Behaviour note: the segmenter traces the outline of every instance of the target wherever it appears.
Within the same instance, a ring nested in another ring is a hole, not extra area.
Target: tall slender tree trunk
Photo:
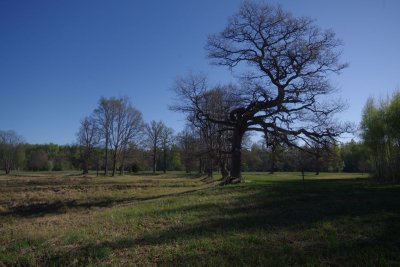
[[[104,171],[104,175],[107,175],[108,173],[108,144],[109,140],[107,139],[109,139],[106,135],[105,146],[105,160]]]
[[[113,153],[113,164],[112,175],[114,178],[116,170],[117,152],[117,148],[115,148],[115,151]]]
[[[96,176],[99,176],[99,157],[97,157],[96,164]]]
[[[212,157],[209,156],[211,155],[207,155],[207,177],[209,178],[213,178],[213,161]]]
[[[213,161],[211,158],[210,166],[209,167],[208,176],[209,178],[213,178],[213,172],[214,166],[213,165]]]
[[[163,150],[163,158],[164,164],[163,171],[165,175],[167,168],[167,152],[165,147]]]
[[[157,166],[156,151],[157,149],[155,145],[153,148],[153,173],[156,173]]]
[[[6,163],[5,166],[5,173],[8,174],[9,174],[11,170],[10,166]]]
[[[83,174],[88,174],[88,167],[89,169],[88,165],[89,165],[88,161],[90,157],[90,151],[89,153],[87,148],[86,148],[83,155]]]
[[[124,175],[125,169],[124,171],[125,165],[125,150],[124,148],[121,156],[121,164],[120,171],[120,175]]]
[[[200,155],[198,159],[199,159],[199,167],[198,172],[201,176],[204,172],[204,161],[202,156]]]

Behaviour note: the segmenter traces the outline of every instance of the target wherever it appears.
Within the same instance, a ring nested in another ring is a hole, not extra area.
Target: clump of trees
[[[88,163],[91,159],[95,147],[102,144],[104,153],[104,175],[108,174],[109,161],[111,155],[112,169],[112,176],[115,176],[118,164],[121,175],[124,172],[126,160],[130,148],[135,145],[144,126],[141,112],[134,108],[127,97],[115,98],[116,97],[107,98],[101,97],[98,106],[94,111],[92,115],[82,120],[78,135],[78,142],[81,147],[81,156],[84,174],[88,172]],[[101,160],[97,155],[97,161]]]
[[[168,151],[170,147],[173,143],[173,129],[168,127],[161,121],[155,122],[157,121],[152,121],[145,126],[145,138],[144,142],[146,146],[151,148],[152,160],[152,170],[154,174],[157,169],[158,160],[159,152],[162,151],[162,155],[163,159],[162,161],[163,169],[164,174],[167,169],[167,161]]]
[[[365,144],[368,149],[368,154],[371,155],[372,167],[372,172],[377,179],[383,181],[391,181],[400,182],[400,96],[400,92],[398,91],[389,99],[383,100],[378,103],[372,98],[368,100],[364,108],[361,125],[362,134],[361,135]]]
[[[22,151],[23,138],[14,131],[10,130],[11,131],[0,131],[0,163],[5,171],[6,175],[10,173],[12,169],[18,169],[24,159],[23,149]]]
[[[83,172],[88,173],[90,162],[95,162],[97,173],[101,167],[104,169],[104,175],[108,175],[110,166],[112,171],[110,175],[115,176],[117,168],[122,176],[125,170],[137,171],[141,169],[146,169],[150,162],[154,173],[161,168],[165,174],[170,164],[172,169],[176,169],[179,164],[176,159],[177,155],[173,140],[174,140],[173,130],[165,125],[162,121],[152,121],[148,124],[144,123],[141,112],[134,108],[128,97],[123,97],[117,98],[113,97],[107,98],[101,97],[99,101],[98,106],[89,117],[84,118],[81,123],[77,136],[78,143],[80,148],[80,156]],[[147,162],[142,161],[147,158]]]

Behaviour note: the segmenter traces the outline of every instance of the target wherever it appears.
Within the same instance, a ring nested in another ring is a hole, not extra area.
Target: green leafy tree
[[[400,111],[400,92],[395,92],[392,98],[377,104],[371,97],[367,102],[364,108],[361,125],[362,134],[361,135],[366,146],[370,151],[373,173],[376,178],[380,180],[396,181],[400,181],[400,121],[399,117]]]

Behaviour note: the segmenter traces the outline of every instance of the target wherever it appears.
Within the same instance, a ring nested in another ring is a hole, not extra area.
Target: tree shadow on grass
[[[137,197],[133,196],[129,197],[108,199],[102,200],[96,200],[88,202],[82,202],[75,200],[71,200],[48,202],[44,202],[24,204],[18,205],[10,208],[6,211],[0,211],[0,216],[8,216],[31,217],[39,217],[51,214],[58,214],[67,212],[70,210],[82,210],[94,208],[104,208],[116,206],[121,206],[132,205],[147,201],[151,201],[152,200],[170,198],[182,195],[190,194],[199,191],[206,190],[206,188],[196,188],[193,189],[175,193],[171,193],[151,196],[143,197]]]
[[[293,190],[287,191],[280,187],[267,190],[263,190],[237,198],[231,205],[199,204],[176,209],[165,210],[157,214],[196,212],[200,218],[205,218],[199,222],[150,234],[143,237],[139,243],[153,245],[172,241],[190,239],[195,235],[201,235],[225,232],[232,232],[246,230],[256,230],[263,229],[273,231],[280,229],[308,229],[317,222],[334,220],[346,217],[362,217],[368,215],[383,213],[395,213],[400,219],[400,189],[395,190],[387,189],[356,189],[342,186],[332,190],[323,191],[317,190],[310,190],[305,193]]]
[[[152,231],[137,238],[125,238],[91,245],[60,254],[50,261],[54,263],[60,259],[69,259],[73,257],[79,257],[85,260],[92,255],[90,251],[112,251],[139,246],[149,246],[158,247],[171,244],[183,244],[204,238],[231,236],[238,232],[243,234],[235,244],[224,244],[217,248],[203,247],[211,257],[220,258],[223,263],[231,262],[240,265],[259,265],[267,262],[273,265],[302,264],[313,264],[312,260],[319,261],[324,258],[326,265],[340,265],[354,258],[356,265],[385,265],[394,263],[400,259],[400,187],[380,185],[353,178],[353,180],[319,180],[309,181],[305,184],[293,181],[264,185],[251,185],[229,186],[201,192],[193,192],[195,198],[218,193],[227,196],[233,192],[241,193],[230,202],[189,204],[179,207],[146,213],[150,216],[157,215],[167,217],[175,213],[184,214],[191,212],[195,214],[194,219],[179,226],[173,225],[165,229]],[[381,221],[381,229],[372,236],[344,241],[327,238],[323,243],[305,243],[301,246],[292,246],[286,239],[273,244],[262,240],[255,242],[244,233],[253,232],[265,235],[286,231],[302,232],[315,227],[318,223],[339,220],[343,218],[367,218],[373,224],[378,216],[390,214],[389,219]],[[206,258],[200,253],[182,251],[159,260],[163,263],[188,265],[201,263],[208,264]],[[235,250],[231,251],[229,246],[234,246]],[[228,243],[233,241],[222,241]]]

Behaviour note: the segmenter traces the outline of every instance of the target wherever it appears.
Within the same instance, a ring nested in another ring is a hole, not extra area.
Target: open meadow
[[[128,175],[120,177],[96,177],[92,175],[84,177],[76,173],[23,173],[17,176],[0,176],[0,266],[131,266],[176,265],[195,266],[277,266],[286,265],[327,266],[394,266],[400,262],[400,185],[374,183],[363,174],[323,173],[317,176],[308,172],[303,183],[299,173],[279,173],[272,175],[265,173],[244,173],[245,182],[237,185],[219,186],[218,182],[196,176],[188,176],[182,173]]]

